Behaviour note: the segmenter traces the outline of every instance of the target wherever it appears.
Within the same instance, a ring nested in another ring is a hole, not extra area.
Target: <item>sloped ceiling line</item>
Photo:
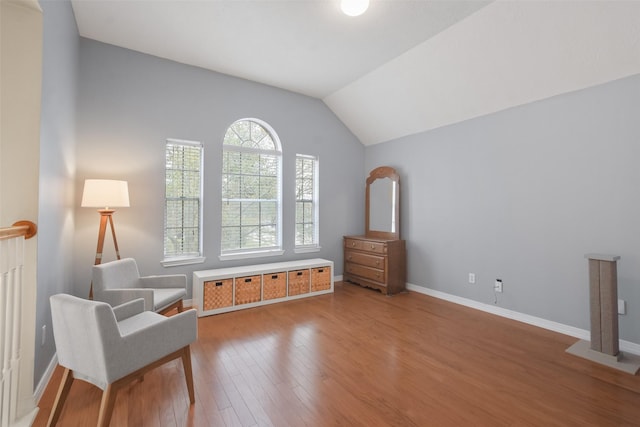
[[[600,1],[448,0],[372,0],[368,12],[356,19],[339,13],[339,0],[281,0],[259,1],[215,0],[191,1],[71,0],[81,36],[137,51],[278,87],[321,99],[365,145],[384,142],[548,97],[640,73],[640,1],[607,0]]]

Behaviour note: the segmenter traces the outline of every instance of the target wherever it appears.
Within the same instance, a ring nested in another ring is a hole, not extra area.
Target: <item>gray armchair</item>
[[[158,275],[141,277],[135,260],[131,258],[123,259],[93,266],[92,273],[93,298],[98,301],[103,301],[115,306],[139,298],[143,298],[145,303],[145,309],[163,314],[177,307],[178,312],[183,312],[183,299],[186,295],[186,275],[182,274],[176,275]]]
[[[144,309],[144,303],[141,298],[113,308],[108,303],[81,299],[67,294],[60,294],[50,297],[54,336],[59,364],[65,369],[47,426],[56,425],[75,377],[93,384],[103,390],[97,426],[103,427],[109,425],[118,390],[133,380],[140,378],[148,371],[177,358],[181,358],[185,374],[190,403],[195,403],[190,351],[189,345],[197,339],[197,317],[194,309],[168,317]]]

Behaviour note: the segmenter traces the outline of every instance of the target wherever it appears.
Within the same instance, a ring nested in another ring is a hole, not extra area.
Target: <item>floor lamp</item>
[[[94,179],[86,179],[84,185],[81,207],[91,207],[98,208],[98,212],[101,214],[96,254],[94,265],[97,265],[101,263],[107,223],[109,223],[111,229],[117,260],[120,256],[112,216],[115,211],[113,207],[129,207],[128,183],[125,181]],[[89,298],[93,299],[92,282],[90,288]]]

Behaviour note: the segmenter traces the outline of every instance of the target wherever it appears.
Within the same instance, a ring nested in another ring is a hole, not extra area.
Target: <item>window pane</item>
[[[241,146],[242,145],[242,141],[240,137],[231,129],[228,129],[226,133],[224,139],[224,144],[237,146]]]
[[[314,242],[313,234],[314,234],[313,224],[305,224],[303,225],[304,229],[304,240],[303,244],[306,245],[313,244]]]
[[[222,251],[250,250],[265,247],[278,247],[280,243],[280,226],[278,222],[280,217],[280,167],[281,155],[261,152],[261,150],[275,151],[277,147],[272,134],[256,120],[240,120],[231,125],[225,136],[223,152],[222,200]]]
[[[303,202],[303,214],[304,222],[313,222],[314,218],[313,217],[313,203],[311,202]]]
[[[233,124],[232,128],[240,139],[243,141],[243,146],[245,142],[250,141],[250,122],[245,120],[239,121]]]
[[[275,150],[276,148],[275,144],[270,136],[269,137],[268,135],[259,141],[257,148],[258,148],[266,150]]]
[[[263,202],[259,205],[261,206],[260,212],[261,210],[261,220],[260,225],[275,225],[277,222],[277,202]]]
[[[260,202],[241,202],[241,223],[243,226],[252,225],[258,225],[260,222]]]
[[[259,143],[263,138],[268,137],[268,133],[266,131],[262,126],[255,122],[251,122],[250,124],[251,134],[251,138],[255,143]]]
[[[223,227],[228,226],[239,226],[241,217],[240,212],[240,202],[222,202],[222,223]]]
[[[299,156],[296,160],[296,199],[295,220],[296,224],[295,235],[295,245],[317,245],[317,231],[316,216],[317,202],[315,198],[318,191],[317,186],[315,170],[317,166],[317,159]]]
[[[271,247],[276,246],[276,226],[262,226],[261,231],[262,247]]]
[[[242,157],[241,159],[242,163],[241,168],[243,174],[253,174],[258,175],[260,172],[260,155],[257,153],[242,153]]]
[[[278,173],[278,163],[279,157],[271,155],[266,155],[262,154],[260,158],[260,171],[261,175],[266,176],[271,176],[276,177]]]
[[[237,175],[223,175],[223,180],[222,195],[223,199],[237,199],[241,198],[241,176]]]
[[[260,248],[260,241],[259,226],[249,226],[247,227],[240,227],[241,233],[241,248],[251,249]]]
[[[225,151],[223,155],[223,172],[227,174],[241,174],[241,153],[233,151]]]
[[[277,183],[278,183],[277,178],[273,177],[263,177],[260,181],[260,199],[274,200],[277,199],[278,192],[278,188]]]
[[[302,186],[302,190],[301,199],[306,200],[313,200],[314,188],[313,189],[314,184],[313,180],[309,179],[303,179],[301,183]]]
[[[228,250],[232,250],[240,248],[240,227],[222,227],[222,251]]]
[[[304,159],[303,164],[303,174],[304,178],[311,179],[313,178],[313,169],[314,164],[313,160],[309,159]]]
[[[200,211],[201,203],[201,168],[202,148],[199,143],[181,142],[174,140],[167,140],[165,151],[165,220],[164,253],[165,257],[182,256],[197,256],[201,255],[200,229],[201,225]]]
[[[246,176],[246,175],[241,177],[242,184],[241,187],[240,198],[245,199],[259,199],[260,183],[260,177],[254,175]]]

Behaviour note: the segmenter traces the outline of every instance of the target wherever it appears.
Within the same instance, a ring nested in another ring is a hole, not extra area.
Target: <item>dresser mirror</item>
[[[400,238],[400,192],[399,177],[394,168],[383,166],[371,171],[369,176],[366,181],[365,232],[365,236],[392,240]]]

